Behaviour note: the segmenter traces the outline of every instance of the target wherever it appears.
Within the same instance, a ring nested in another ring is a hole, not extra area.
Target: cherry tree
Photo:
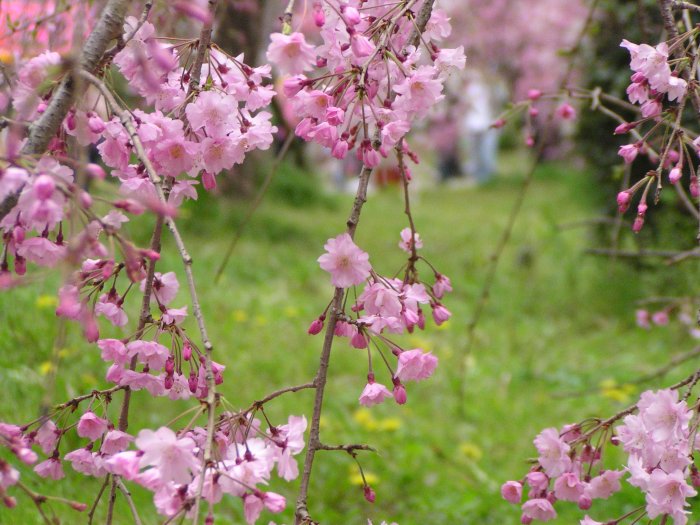
[[[438,326],[452,315],[442,302],[452,283],[420,254],[423,243],[412,218],[410,205],[411,163],[419,162],[406,137],[414,123],[442,98],[443,84],[452,71],[466,66],[463,51],[441,45],[450,21],[432,0],[329,0],[314,2],[308,14],[312,36],[293,30],[294,0],[280,13],[281,27],[269,36],[266,65],[251,67],[244,56],[226,53],[213,39],[218,2],[175,2],[163,13],[155,3],[108,0],[94,5],[47,3],[30,12],[8,11],[15,67],[5,70],[2,82],[3,154],[0,176],[0,227],[4,244],[0,258],[0,288],[9,293],[42,268],[63,276],[55,315],[74,323],[104,362],[104,387],[56,404],[33,421],[0,423],[0,441],[15,459],[0,462],[0,494],[7,508],[16,506],[15,490],[28,494],[45,522],[53,522],[48,501],[63,502],[77,511],[89,510],[89,522],[100,504],[106,509],[106,524],[115,520],[115,500],[125,499],[137,524],[143,515],[157,513],[167,524],[182,519],[213,524],[218,502],[231,497],[239,499],[246,523],[256,523],[264,509],[277,514],[287,506],[286,498],[264,488],[273,475],[287,481],[302,478],[294,510],[296,524],[313,523],[309,489],[316,452],[338,450],[355,458],[368,444],[329,445],[321,440],[320,424],[333,344],[343,338],[366,354],[366,370],[358,363],[358,403],[369,407],[392,398],[399,406],[408,402],[411,382],[430,379],[439,358],[419,348],[402,348],[392,336],[425,328],[427,311]],[[356,196],[345,227],[326,243],[317,263],[329,274],[332,293],[328,305],[308,327],[309,335],[323,334],[318,368],[312,381],[279,388],[259,400],[227,399],[216,390],[226,379],[226,368],[210,339],[192,269],[193,259],[180,232],[178,212],[182,203],[216,187],[218,179],[256,150],[269,151],[277,131],[268,108],[275,94],[271,81],[273,73],[283,79],[284,91],[300,120],[294,135],[319,144],[335,159],[355,154],[362,164]],[[397,249],[406,252],[406,263],[395,273],[381,274],[354,240],[372,172],[382,158],[393,158],[402,176],[408,226],[396,235]],[[79,475],[102,479],[101,489],[89,502],[36,493],[25,479],[28,470],[57,482],[67,476]],[[164,402],[190,399],[193,406],[176,419],[154,428],[131,428],[132,405],[139,396],[152,396]],[[271,422],[264,408],[280,396],[306,389],[315,390],[310,412]],[[175,272],[159,259],[165,234],[172,236],[183,265],[189,304],[174,304],[180,284]],[[53,49],[45,27],[64,27],[67,41],[82,41],[72,54],[63,47]],[[129,238],[125,223],[153,224],[150,243],[142,247]],[[138,485],[153,493],[153,509],[136,508],[129,486]],[[102,337],[106,325],[123,327],[128,335],[120,339]],[[183,24],[201,29],[196,37],[180,36],[176,29]],[[130,312],[125,299],[137,295],[141,308]],[[191,334],[182,323],[192,314],[198,334]],[[364,498],[374,502],[374,489],[365,481]],[[86,184],[90,181],[112,181],[110,185]],[[117,87],[127,85],[128,97]]]

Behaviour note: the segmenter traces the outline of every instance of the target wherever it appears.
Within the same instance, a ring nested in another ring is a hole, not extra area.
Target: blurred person
[[[500,83],[487,78],[482,72],[472,72],[468,79],[464,93],[466,106],[462,120],[461,146],[463,151],[466,155],[466,159],[463,163],[463,171],[478,184],[486,183],[495,171],[499,136],[499,130],[490,127],[497,115],[497,107],[502,97]]]

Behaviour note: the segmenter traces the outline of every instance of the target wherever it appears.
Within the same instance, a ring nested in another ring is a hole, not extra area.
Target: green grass
[[[321,452],[317,457],[309,500],[312,515],[326,525],[365,525],[366,519],[396,521],[402,525],[519,523],[519,511],[499,498],[500,483],[523,475],[534,452],[531,440],[540,429],[610,413],[634,401],[635,393],[621,400],[599,394],[570,397],[561,395],[597,387],[605,379],[621,384],[656,368],[674,354],[689,350],[693,344],[678,326],[644,332],[634,326],[634,300],[650,295],[681,293],[697,266],[673,267],[641,274],[632,266],[583,255],[583,249],[595,242],[585,228],[561,229],[559,225],[597,215],[595,187],[589,175],[559,164],[541,168],[505,252],[470,356],[465,359],[466,330],[487,271],[488,262],[521,183],[520,163],[507,175],[480,189],[429,188],[413,196],[416,225],[425,243],[424,255],[453,281],[455,291],[445,301],[455,316],[446,326],[400,338],[404,343],[433,351],[441,360],[433,379],[409,387],[406,407],[389,403],[364,411],[356,402],[365,382],[366,358],[341,340],[333,350],[321,435],[324,443],[369,443],[380,452],[360,456],[378,496],[374,506],[364,501],[353,461],[343,453]],[[246,202],[207,198],[187,206],[182,222],[216,355],[228,368],[220,391],[235,406],[242,406],[277,388],[311,380],[315,372],[322,339],[306,335],[306,327],[323,309],[333,294],[328,277],[315,262],[326,239],[342,231],[352,198],[321,195],[313,182],[288,183],[301,176],[289,167],[254,217],[220,283],[212,282],[223,250],[246,211]],[[57,279],[49,278],[0,294],[0,420],[23,423],[35,417],[47,383],[46,371],[58,325],[48,297],[56,291]],[[356,237],[378,271],[391,275],[402,263],[397,234],[406,225],[401,194],[393,188],[371,195]],[[95,347],[81,342],[76,326],[70,324],[52,399],[57,402],[105,385],[104,368]],[[141,391],[134,396],[130,431],[160,425],[192,403],[154,400]],[[78,477],[66,464],[67,479],[53,487],[24,470],[23,480],[37,490],[90,502],[101,482]],[[311,415],[312,393],[302,392],[281,397],[269,405],[268,416],[280,423],[290,413]],[[642,500],[628,489],[622,496],[595,505],[590,515],[604,522]],[[27,498],[15,489],[20,504],[15,510],[0,510],[0,524],[41,523]],[[262,515],[260,522],[290,523],[297,485],[273,480],[269,488],[289,496],[289,508],[283,516]],[[187,302],[181,266],[170,238],[165,241],[162,269],[177,269],[183,287],[175,306]],[[220,523],[243,523],[240,501],[229,499],[222,503]],[[580,513],[572,504],[560,503],[558,524],[575,523]],[[72,511],[56,506],[65,523],[85,522]],[[134,486],[135,499],[147,510],[150,494]],[[120,501],[116,523],[131,523],[126,507]],[[151,513],[143,512],[144,524],[160,523]],[[131,231],[134,237],[146,243],[147,230]],[[681,368],[665,378],[669,383],[687,372]],[[98,510],[98,523],[103,522],[104,506]],[[66,445],[81,446],[76,438]],[[197,334],[190,319],[189,332]]]

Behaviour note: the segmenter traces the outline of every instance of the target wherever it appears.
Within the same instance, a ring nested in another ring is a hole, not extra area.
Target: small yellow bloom
[[[58,303],[57,297],[52,295],[39,295],[36,300],[36,304],[37,308],[42,309],[54,309],[57,307]]]
[[[357,467],[353,467],[352,471],[349,478],[351,485],[363,486],[364,482],[362,476]],[[378,476],[371,472],[365,471],[365,480],[368,485],[376,485],[380,482]]]
[[[483,456],[483,452],[481,448],[477,445],[473,443],[469,442],[462,442],[459,448],[460,452],[466,457],[475,461],[479,461]]]
[[[295,318],[299,316],[299,312],[298,308],[291,306],[287,306],[284,310],[284,315],[288,318]]]
[[[265,326],[268,322],[267,318],[262,315],[257,315],[255,318],[255,324],[258,326]]]
[[[401,428],[402,424],[402,420],[398,418],[394,417],[395,418],[387,418],[379,421],[377,426],[378,430],[383,431],[389,431],[387,432],[395,431]]]
[[[70,356],[74,354],[76,350],[68,348],[63,348],[58,350],[58,356],[61,358],[65,358]]]
[[[232,317],[233,321],[239,323],[243,323],[248,321],[248,314],[245,310],[239,309],[237,309],[232,312]]]
[[[43,376],[45,376],[52,372],[54,369],[52,362],[48,361],[43,361],[39,366],[39,374]]]
[[[628,383],[620,385],[619,386],[613,378],[603,379],[599,384],[600,392],[602,396],[618,402],[625,403],[629,402],[636,389],[634,385]]]
[[[378,429],[378,423],[369,410],[365,407],[361,407],[354,412],[353,417],[359,425],[367,430],[373,431]]]

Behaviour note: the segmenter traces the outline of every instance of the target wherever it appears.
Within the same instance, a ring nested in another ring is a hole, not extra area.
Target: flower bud
[[[527,93],[527,98],[533,101],[535,101],[539,99],[542,96],[543,92],[537,89],[529,89]]]
[[[623,191],[617,194],[617,199],[618,209],[620,213],[624,213],[628,209],[631,198],[631,193],[628,191]]]
[[[585,494],[581,495],[578,501],[578,507],[582,510],[588,510],[592,505],[592,501],[591,497]]]
[[[669,181],[671,184],[675,184],[681,179],[682,175],[682,171],[681,166],[677,165],[670,171],[669,176]]]
[[[312,322],[307,331],[308,335],[316,335],[322,331],[324,325],[322,320],[323,319],[319,318]]]
[[[88,163],[86,166],[86,172],[88,176],[94,179],[100,180],[104,180],[106,177],[106,173],[104,169],[100,165],[93,163]]]
[[[407,394],[405,388],[400,382],[394,386],[393,391],[393,396],[397,404],[404,405],[407,401]]]
[[[364,496],[366,500],[370,503],[374,503],[376,499],[376,494],[374,490],[368,485],[364,485]]]

